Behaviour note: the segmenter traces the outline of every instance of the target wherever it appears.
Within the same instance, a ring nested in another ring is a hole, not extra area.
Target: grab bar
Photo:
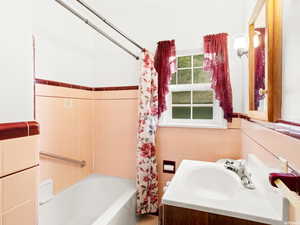
[[[82,168],[86,166],[86,161],[82,160],[83,161],[68,158],[66,157],[60,156],[52,153],[44,152],[40,152],[40,156],[43,157],[51,158],[63,161],[69,162],[71,163],[80,165],[81,169]]]

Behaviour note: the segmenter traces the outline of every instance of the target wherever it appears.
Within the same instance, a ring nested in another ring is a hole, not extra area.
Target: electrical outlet
[[[174,161],[164,160],[163,163],[163,171],[164,173],[168,173],[175,174],[176,170],[176,162]]]

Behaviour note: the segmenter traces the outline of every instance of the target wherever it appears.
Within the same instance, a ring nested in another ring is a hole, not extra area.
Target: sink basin
[[[241,184],[239,179],[236,174],[230,171],[226,170],[223,166],[217,164],[215,165],[205,165],[201,167],[194,168],[187,172],[184,181],[184,186],[190,188],[187,190],[198,198],[204,198],[218,200],[228,200],[234,197],[238,190]]]
[[[225,168],[223,164],[199,161],[183,160],[162,198],[162,203],[168,205],[211,213],[254,221],[261,223],[276,225],[282,225],[286,215],[285,210],[287,207],[282,196],[278,193],[274,191],[273,187],[268,182],[268,169],[253,156],[248,157],[248,168],[252,175],[253,180],[258,187],[253,190],[246,189],[242,184],[239,176],[233,172]],[[264,182],[259,183],[260,180]]]

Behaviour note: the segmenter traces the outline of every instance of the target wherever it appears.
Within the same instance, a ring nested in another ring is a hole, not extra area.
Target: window
[[[168,109],[162,116],[160,122],[160,126],[207,127],[225,127],[226,123],[223,118],[223,114],[218,102],[216,101],[213,89],[211,87],[211,75],[203,70],[204,55],[200,53],[200,50],[193,53],[182,54],[177,56],[177,72],[173,74],[170,86],[170,92],[167,98]]]

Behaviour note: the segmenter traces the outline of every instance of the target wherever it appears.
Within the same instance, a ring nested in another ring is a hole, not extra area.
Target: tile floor
[[[158,217],[156,216],[144,216],[140,218],[137,224],[138,225],[158,225]]]

